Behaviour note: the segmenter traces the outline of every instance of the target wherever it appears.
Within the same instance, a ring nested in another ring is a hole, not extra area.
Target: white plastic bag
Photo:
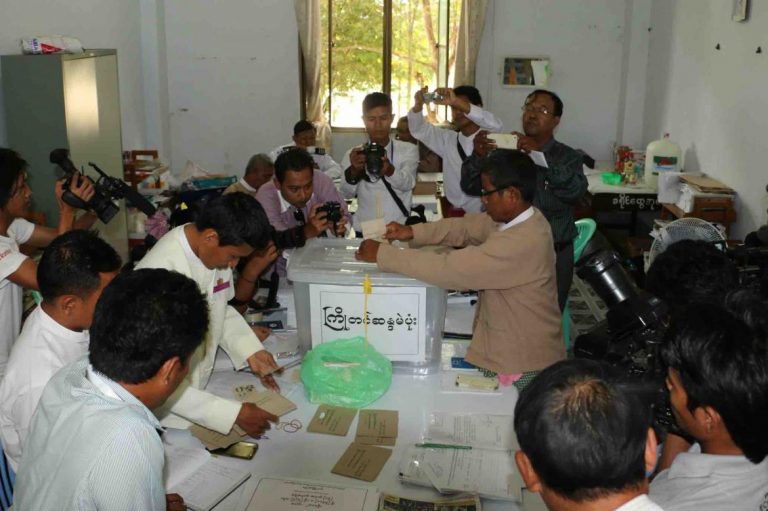
[[[21,39],[22,54],[48,54],[63,53],[76,54],[83,53],[83,46],[80,40],[73,37],[57,35],[51,36],[40,36]]]

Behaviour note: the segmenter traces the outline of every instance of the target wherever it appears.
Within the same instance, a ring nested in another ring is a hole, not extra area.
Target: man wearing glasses
[[[537,166],[537,189],[534,204],[545,216],[551,225],[556,255],[556,270],[559,306],[562,311],[566,303],[573,276],[574,257],[573,242],[577,234],[574,222],[574,205],[586,194],[588,184],[583,172],[583,157],[581,153],[555,139],[554,131],[559,124],[563,111],[563,102],[555,93],[544,90],[536,90],[527,97],[522,109],[522,119],[523,133],[513,132],[518,138],[518,149],[528,153],[535,151],[543,153],[548,167]],[[464,192],[473,195],[480,195],[480,171],[482,160],[495,146],[483,131],[475,137],[473,154],[463,163],[461,185]]]
[[[357,259],[376,263],[381,270],[400,273],[443,288],[460,290],[479,289],[479,299],[473,327],[472,341],[465,360],[484,370],[497,373],[502,384],[524,385],[540,370],[565,357],[556,292],[554,252],[550,226],[540,211],[531,205],[536,193],[537,167],[522,151],[498,150],[482,161],[480,196],[486,211],[429,223],[406,226],[393,222],[387,224],[386,239],[410,242],[412,248],[404,249],[372,240],[363,241],[356,255]],[[447,252],[415,250],[426,245],[440,245],[460,249]]]

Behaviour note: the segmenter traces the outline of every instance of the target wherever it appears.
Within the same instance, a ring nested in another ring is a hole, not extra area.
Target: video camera
[[[669,396],[665,383],[666,369],[659,356],[660,350],[668,324],[668,308],[662,301],[648,293],[637,288],[622,266],[616,253],[606,249],[598,249],[581,258],[577,265],[577,275],[589,284],[608,307],[606,319],[596,325],[589,331],[576,338],[573,351],[575,357],[605,361],[624,370],[628,376],[636,380],[645,400],[652,408],[654,415],[654,426],[659,431],[680,432],[669,405]]]
[[[88,165],[98,172],[100,176],[94,183],[94,195],[87,203],[69,190],[73,178],[77,177],[78,185],[85,175],[78,171],[69,157],[69,152],[66,148],[53,149],[49,156],[49,161],[59,166],[64,172],[67,177],[64,184],[64,191],[61,199],[67,204],[74,208],[94,211],[100,220],[106,224],[119,212],[119,207],[112,201],[121,199],[125,199],[148,216],[152,216],[156,210],[152,204],[126,183],[105,173],[93,162],[88,162]]]

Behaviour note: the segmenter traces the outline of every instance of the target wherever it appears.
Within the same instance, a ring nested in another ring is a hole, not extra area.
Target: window
[[[462,0],[327,0],[322,7],[322,24],[324,48],[321,79],[324,111],[333,128],[363,128],[361,107],[363,98],[370,92],[381,91],[389,93],[393,100],[393,110],[396,116],[404,116],[412,105],[414,92],[420,87],[427,86],[432,90],[439,86],[452,86],[456,43]],[[428,114],[434,123],[446,120],[447,108],[428,105]]]

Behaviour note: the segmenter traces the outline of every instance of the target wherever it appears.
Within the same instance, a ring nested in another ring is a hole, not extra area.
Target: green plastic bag
[[[301,369],[301,378],[307,393],[308,398],[311,402],[353,408],[360,408],[371,404],[384,394],[391,385],[392,373],[392,362],[382,355],[362,337],[337,340],[321,344],[306,354]]]

